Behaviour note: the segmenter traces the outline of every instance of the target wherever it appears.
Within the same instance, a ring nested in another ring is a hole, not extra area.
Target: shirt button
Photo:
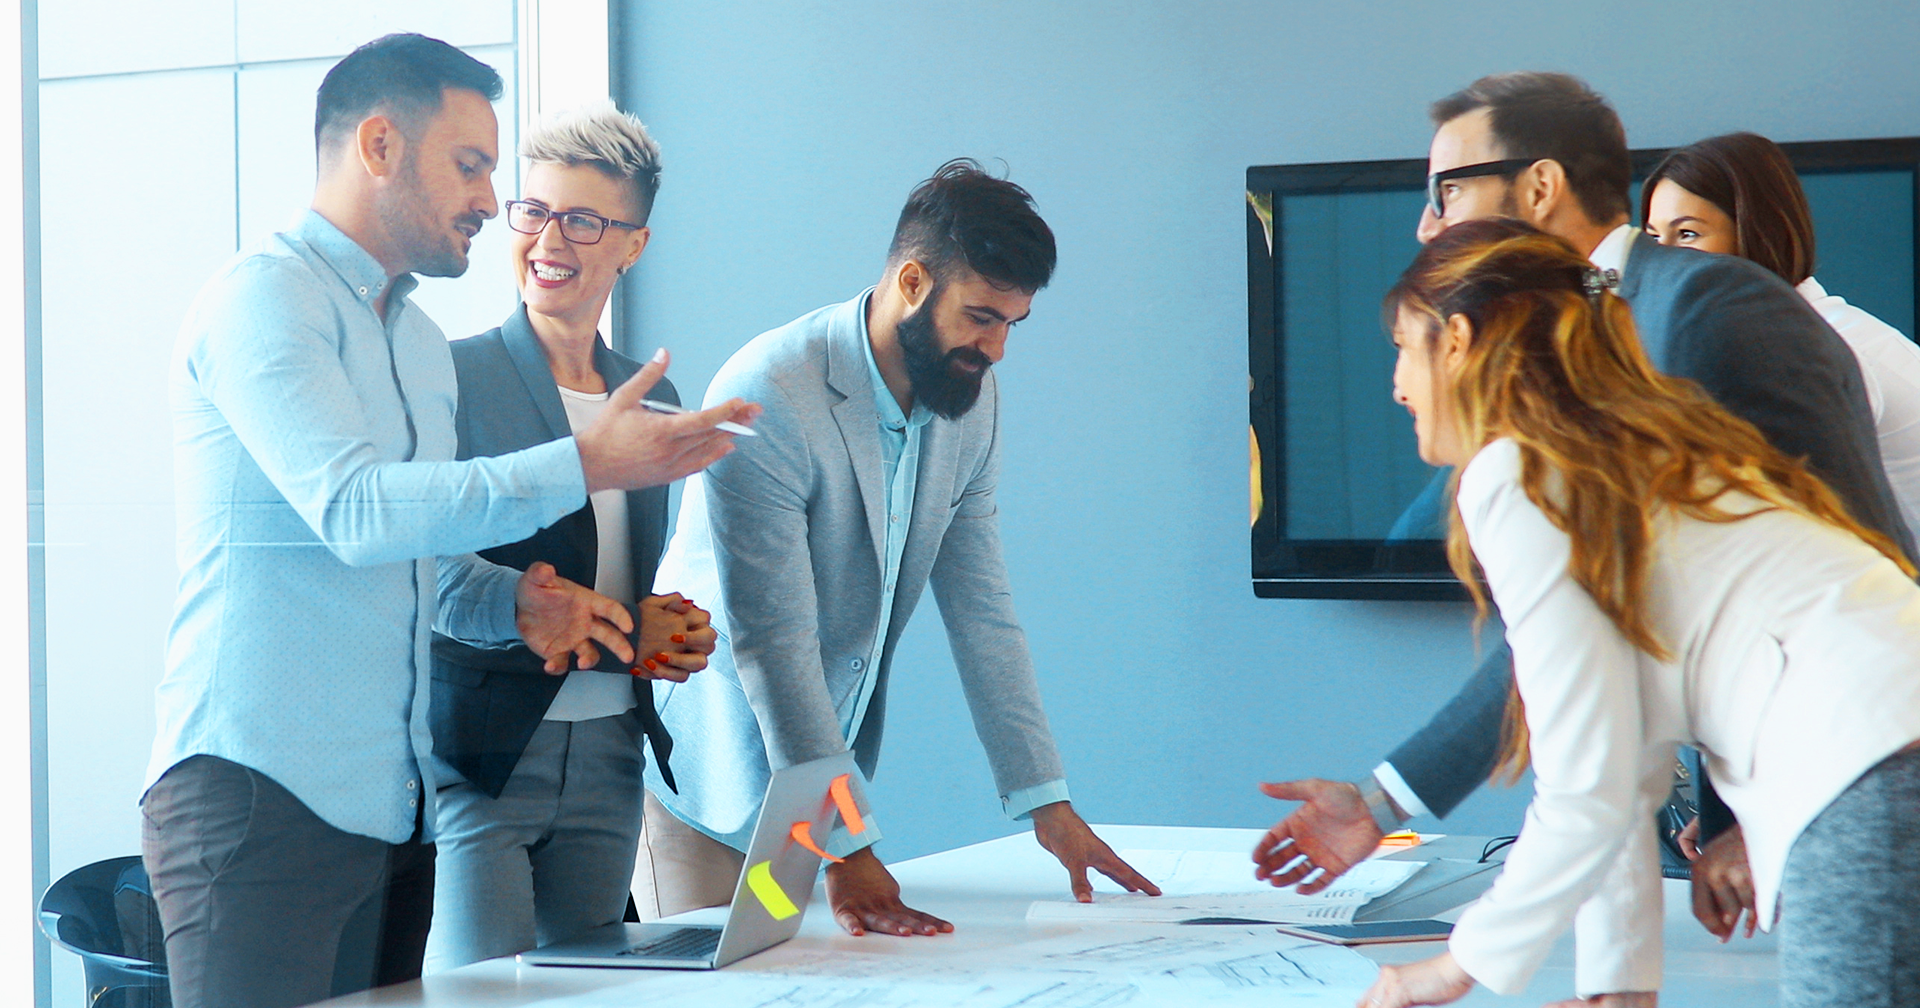
[[[850,661],[850,669],[855,672],[859,672],[863,670],[865,664],[863,660],[859,658],[855,658]]]
[[[890,516],[889,521],[896,524],[899,520],[899,515]]]
[[[405,788],[409,790],[415,790],[417,787],[417,781],[411,780],[406,782]]]
[[[417,800],[409,798],[407,804],[409,808],[413,808],[417,807]]]
[[[356,289],[359,295],[363,296],[367,295],[369,291],[366,286],[361,286]]]

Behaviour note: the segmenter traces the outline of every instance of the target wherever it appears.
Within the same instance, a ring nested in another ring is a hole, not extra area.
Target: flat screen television
[[[1380,300],[1417,251],[1414,230],[1424,201],[1425,159],[1249,167],[1246,196],[1249,316],[1252,579],[1256,595],[1269,598],[1462,599],[1467,595],[1445,565],[1441,529],[1414,526],[1415,498],[1439,492],[1446,475],[1419,460],[1409,415],[1390,399],[1394,353],[1382,324]],[[1916,331],[1916,235],[1920,228],[1920,137],[1782,144],[1802,178],[1816,222],[1817,276],[1828,290],[1882,318],[1912,338]],[[1666,150],[1634,151],[1637,180],[1654,167]]]

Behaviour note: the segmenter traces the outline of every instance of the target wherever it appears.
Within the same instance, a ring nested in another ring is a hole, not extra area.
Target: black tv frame
[[[1469,597],[1446,566],[1443,545],[1437,541],[1387,542],[1379,540],[1296,540],[1286,537],[1285,419],[1282,316],[1282,209],[1285,196],[1398,191],[1420,193],[1425,185],[1426,159],[1413,159],[1256,166],[1247,169],[1245,212],[1247,225],[1250,392],[1250,422],[1263,453],[1260,477],[1264,506],[1251,525],[1252,581],[1256,597],[1291,598],[1459,601]],[[1920,334],[1920,137],[1781,143],[1801,175],[1896,170],[1912,172],[1915,186],[1914,210],[1916,319],[1902,320]],[[1643,179],[1671,149],[1633,150],[1635,179]],[[1252,205],[1252,198],[1264,194],[1274,214],[1270,252],[1266,227]]]

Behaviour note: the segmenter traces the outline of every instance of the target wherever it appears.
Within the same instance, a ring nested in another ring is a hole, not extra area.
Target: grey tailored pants
[[[1779,933],[1781,1008],[1909,1008],[1920,1003],[1920,750],[1910,747],[1882,761],[1851,784],[1806,827],[1790,849],[1781,884]]]
[[[172,1000],[176,1008],[287,1008],[419,977],[433,890],[434,846],[415,839],[397,845],[340,830],[320,819],[304,803],[266,775],[224,759],[201,754],[173,766],[143,795],[143,855],[165,934]]]
[[[632,881],[642,813],[643,737],[637,715],[629,713],[579,722],[541,721],[498,799],[486,795],[443,764],[439,770],[454,782],[439,789],[436,843],[440,851],[433,920],[427,948],[427,972],[438,972],[477,961],[524,951],[586,929],[623,920]]]

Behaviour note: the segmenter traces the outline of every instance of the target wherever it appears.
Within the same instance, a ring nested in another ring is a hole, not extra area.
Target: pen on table
[[[655,400],[642,399],[639,405],[650,411],[663,414],[682,414],[694,412],[688,408]],[[715,424],[716,429],[737,435],[758,436],[756,431],[749,427],[729,421],[722,421]]]
[[[1418,833],[1411,830],[1403,830],[1384,836],[1380,842],[1380,846],[1387,847],[1412,847],[1419,846],[1422,841]]]

